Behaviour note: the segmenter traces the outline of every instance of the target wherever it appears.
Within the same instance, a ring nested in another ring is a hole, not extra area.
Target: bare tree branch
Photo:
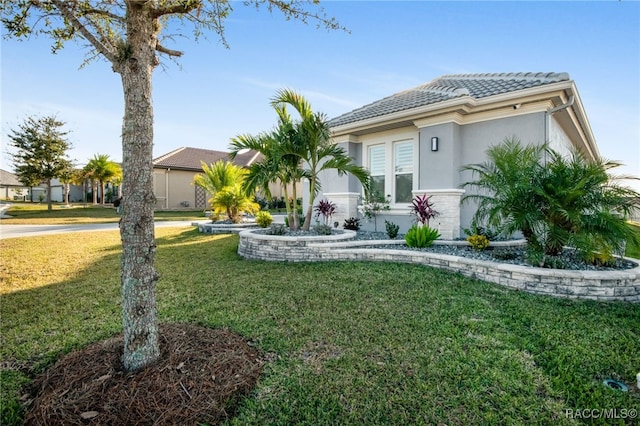
[[[68,3],[63,0],[52,0],[52,2],[60,11],[63,17],[71,23],[74,28],[78,31],[102,54],[111,62],[114,64],[117,62],[116,53],[112,50],[100,40],[97,39],[83,24],[74,14],[72,10],[69,10]]]
[[[125,22],[124,17],[108,11],[99,9],[90,9],[82,11],[82,16],[89,15],[98,15],[102,16],[107,17],[116,21],[123,23]]]
[[[153,16],[157,18],[164,15],[177,14],[183,14],[188,13],[194,10],[202,7],[202,0],[187,0],[181,2],[167,5],[163,7],[159,7],[155,8],[153,12]]]
[[[172,56],[181,57],[183,54],[183,52],[166,48],[158,43],[157,42],[155,49],[159,52]]]

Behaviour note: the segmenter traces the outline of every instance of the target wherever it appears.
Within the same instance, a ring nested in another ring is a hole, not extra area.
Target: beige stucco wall
[[[188,202],[188,208],[196,208],[196,204],[195,195],[196,191],[195,187],[192,183],[194,177],[197,173],[190,171],[163,169],[154,169],[154,193],[156,197],[156,209],[174,209],[187,208],[180,203]]]
[[[154,169],[154,194],[156,198],[156,209],[187,209],[209,208],[208,200],[212,196],[209,194],[205,194],[204,199],[205,206],[198,206],[196,198],[197,189],[193,182],[194,177],[200,173],[192,171],[169,169],[159,169]],[[270,190],[274,198],[278,198],[284,195],[281,186],[276,184],[270,184]],[[297,189],[298,198],[302,196],[302,189],[299,183]],[[292,186],[289,184],[289,195],[292,195]],[[183,206],[182,202],[188,202],[188,207]]]

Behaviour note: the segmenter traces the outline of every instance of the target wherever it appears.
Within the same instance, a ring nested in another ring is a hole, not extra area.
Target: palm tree
[[[575,150],[567,157],[551,149],[547,149],[550,160],[547,164],[543,182],[537,190],[537,196],[541,199],[543,207],[542,211],[547,227],[545,246],[545,253],[549,255],[559,255],[565,246],[570,245],[581,249],[587,258],[593,258],[595,250],[606,256],[614,253],[623,254],[626,240],[637,235],[630,229],[627,219],[632,216],[637,206],[634,201],[640,194],[620,184],[620,180],[628,177],[610,175],[610,171],[620,166],[619,162],[609,161],[599,158],[589,161],[580,152]]]
[[[487,152],[488,160],[484,163],[464,166],[461,170],[470,171],[479,178],[474,181],[466,182],[461,186],[478,191],[463,197],[463,201],[474,200],[479,204],[473,220],[477,223],[485,223],[508,235],[520,230],[527,240],[530,259],[535,263],[544,263],[544,256],[556,256],[562,253],[565,246],[571,246],[582,251],[585,258],[594,259],[597,251],[604,257],[614,253],[622,254],[626,240],[637,240],[637,236],[626,221],[638,207],[634,202],[640,194],[617,183],[626,176],[611,176],[608,172],[621,164],[597,158],[589,162],[579,151],[573,151],[568,158],[546,145],[522,145],[513,137],[500,145],[491,147]]]
[[[99,184],[101,192],[101,204],[105,205],[105,184],[114,180],[122,180],[122,167],[109,159],[109,155],[103,154],[96,154],[88,163],[85,167],[85,170],[92,180],[93,195],[93,203],[97,205],[97,195],[94,186],[96,180]]]
[[[245,189],[249,194],[259,190],[269,199],[271,198],[269,183],[276,183],[281,185],[285,200],[289,200],[288,186],[292,186],[292,195],[293,205],[286,201],[286,208],[290,229],[295,230],[300,228],[297,201],[297,185],[304,178],[309,177],[305,170],[299,167],[300,160],[298,156],[290,154],[292,142],[295,132],[294,125],[288,115],[281,108],[276,108],[279,118],[279,124],[273,131],[256,136],[246,135],[240,135],[232,139],[230,157],[234,158],[242,150],[253,150],[263,154],[263,159],[250,165],[244,184]]]
[[[226,214],[228,218],[234,222],[238,222],[241,218],[241,214],[244,212],[254,213],[259,210],[259,206],[253,201],[253,197],[246,192],[242,186],[248,171],[230,162],[219,160],[208,167],[204,162],[201,162],[204,174],[199,174],[194,177],[194,184],[202,188],[213,196],[209,200],[209,202],[216,213],[222,213]]]
[[[321,172],[325,170],[336,170],[339,176],[349,173],[356,177],[361,183],[366,192],[368,192],[370,183],[368,171],[363,167],[355,165],[344,149],[332,143],[326,116],[321,113],[314,113],[308,101],[302,96],[291,90],[284,89],[277,92],[275,97],[271,100],[271,104],[279,114],[281,120],[291,121],[286,110],[287,105],[291,106],[298,112],[300,119],[295,125],[295,130],[289,144],[284,148],[285,153],[300,158],[299,167],[305,171],[310,183],[309,203],[307,209],[303,230],[309,230],[313,211],[313,203],[322,187],[319,178]]]
[[[460,171],[469,171],[478,179],[461,184],[463,188],[471,189],[471,193],[464,196],[462,202],[474,201],[478,203],[473,222],[479,224],[485,224],[507,235],[520,231],[528,242],[529,247],[541,247],[538,239],[542,218],[539,204],[535,194],[536,188],[541,184],[540,180],[543,169],[540,161],[546,148],[544,145],[528,145],[523,147],[517,138],[509,138],[499,145],[491,146],[487,151],[487,162],[463,166]]]

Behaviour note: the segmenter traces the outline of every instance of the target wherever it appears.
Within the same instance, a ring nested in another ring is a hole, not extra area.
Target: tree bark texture
[[[122,249],[121,271],[123,328],[125,345],[123,359],[124,368],[129,371],[136,371],[156,361],[159,356],[157,313],[155,294],[158,277],[154,265],[156,247],[154,231],[154,206],[152,158],[153,137],[152,73],[158,62],[154,51],[160,26],[143,2],[130,1],[127,10],[127,44],[122,46],[113,69],[121,75],[124,92],[125,109],[122,134],[123,166],[123,210],[120,226]]]

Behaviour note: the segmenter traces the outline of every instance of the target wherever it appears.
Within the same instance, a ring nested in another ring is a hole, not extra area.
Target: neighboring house
[[[462,229],[469,226],[475,210],[474,204],[460,202],[464,192],[460,187],[463,182],[472,180],[472,175],[460,171],[461,166],[486,161],[486,148],[501,143],[505,138],[516,136],[524,143],[540,144],[547,140],[556,151],[567,152],[573,145],[591,158],[600,155],[575,84],[566,73],[503,73],[499,74],[477,74],[445,75],[430,82],[374,102],[330,120],[334,142],[343,147],[357,163],[369,169],[377,187],[391,198],[390,210],[383,212],[382,217],[401,226],[402,233],[411,225],[408,207],[414,194],[433,195],[434,208],[441,213],[430,225],[439,229],[443,238],[460,238]],[[334,219],[341,222],[348,217],[357,216],[357,207],[362,190],[358,181],[350,176],[339,177],[334,173],[327,173],[321,178],[324,193],[319,196],[335,202],[338,208]]]
[[[12,201],[15,200],[25,201],[30,199],[29,187],[26,186],[19,181],[16,175],[5,170],[0,169],[0,199]]]
[[[248,167],[259,158],[259,153],[252,151],[237,155],[233,161],[229,158],[229,153],[225,152],[189,147],[182,147],[153,160],[154,182],[154,191],[157,209],[180,209],[188,208],[203,209],[207,207],[210,196],[201,188],[193,184],[194,176],[203,173],[201,161],[209,166],[219,160],[231,161],[238,166]]]
[[[51,200],[54,202],[64,202],[64,186],[66,185],[57,178],[53,178],[51,181]],[[69,202],[84,202],[83,190],[82,186],[69,184]],[[33,196],[32,201],[39,201],[42,194],[42,199],[46,200],[47,184],[39,184],[41,185],[32,187],[32,192]]]

